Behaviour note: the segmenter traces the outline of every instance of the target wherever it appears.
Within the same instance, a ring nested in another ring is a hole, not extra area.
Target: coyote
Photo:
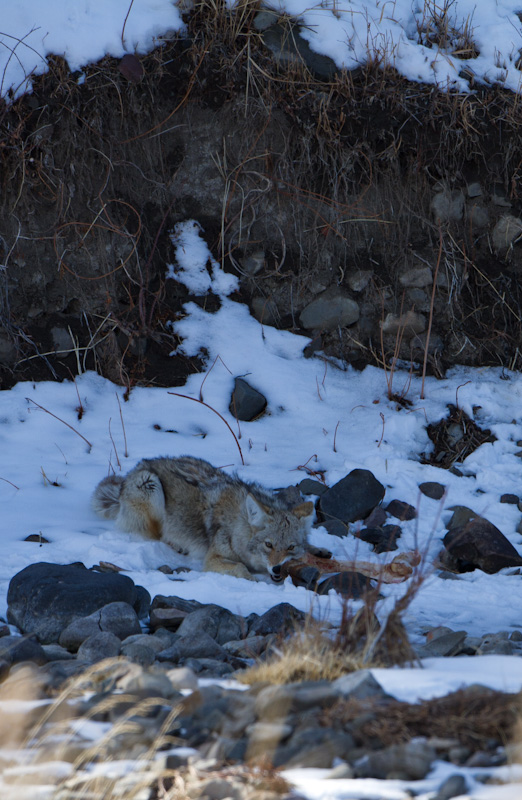
[[[281,566],[288,560],[302,557],[307,552],[317,552],[306,542],[314,508],[313,502],[302,502],[290,509],[281,498],[256,484],[244,482],[237,477],[232,477],[204,460],[188,456],[144,459],[125,476],[108,476],[97,485],[92,501],[94,510],[105,519],[115,519],[119,527],[126,531],[139,533],[149,538],[164,541],[180,553],[204,559],[204,569],[255,580],[252,573],[268,573],[274,582],[282,581]]]

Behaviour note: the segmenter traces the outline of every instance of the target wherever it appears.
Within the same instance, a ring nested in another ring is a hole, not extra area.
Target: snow
[[[522,24],[519,17],[522,7],[520,0],[381,0],[324,0],[314,3],[307,0],[267,0],[263,6],[297,18],[301,24],[301,33],[315,52],[331,57],[339,68],[354,69],[370,61],[393,66],[405,77],[415,82],[434,84],[445,90],[470,91],[469,71],[475,83],[501,86],[520,92],[522,74],[517,66],[522,46]],[[64,57],[72,71],[78,71],[107,55],[121,57],[128,53],[143,54],[185,28],[180,9],[185,7],[190,14],[191,2],[164,0],[77,0],[72,5],[56,0],[39,3],[34,0],[18,0],[14,3],[3,3],[0,36],[0,95],[18,96],[31,90],[32,77],[46,71],[48,57],[53,54]]]
[[[112,523],[96,517],[89,504],[96,483],[109,472],[126,473],[143,457],[190,454],[273,488],[295,484],[311,472],[323,471],[330,486],[354,468],[369,468],[386,488],[385,504],[395,497],[417,506],[417,519],[403,523],[399,551],[420,550],[424,582],[403,617],[413,643],[423,644],[425,631],[441,624],[476,635],[521,629],[522,582],[513,569],[490,576],[478,570],[443,582],[431,564],[439,551],[453,504],[466,505],[491,520],[521,553],[520,512],[516,506],[499,502],[502,493],[520,494],[522,467],[520,455],[522,375],[499,368],[452,368],[443,380],[427,377],[422,401],[420,377],[396,370],[393,389],[406,391],[411,404],[407,409],[388,399],[386,373],[371,366],[360,372],[330,363],[322,356],[306,360],[302,352],[309,339],[262,325],[251,317],[247,307],[226,297],[234,284],[209,254],[201,227],[189,219],[173,240],[173,264],[168,270],[195,287],[209,276],[215,291],[221,291],[221,309],[211,314],[190,301],[185,304],[186,316],[172,325],[181,338],[180,350],[191,356],[206,348],[205,368],[179,388],[134,388],[126,402],[123,389],[91,371],[65,382],[21,383],[0,394],[0,501],[2,505],[2,558],[0,562],[0,616],[6,618],[8,582],[21,568],[39,561],[66,563],[82,561],[88,568],[102,561],[113,563],[152,593],[216,602],[239,614],[260,613],[283,601],[335,624],[341,619],[343,600],[332,590],[328,596],[317,596],[287,579],[281,586],[264,579],[256,583],[216,573],[202,573],[201,564],[175,553],[166,545],[117,530]],[[522,689],[522,658],[492,655],[425,660],[417,667],[372,670],[384,689],[399,699],[414,702],[440,696],[474,682],[512,693]],[[431,448],[425,426],[446,416],[448,404],[456,404],[495,433],[496,441],[482,445],[460,465],[462,476],[422,463],[420,457]],[[228,410],[235,377],[241,375],[267,396],[267,412],[255,422],[237,422]],[[375,556],[369,545],[349,535],[339,538],[318,527],[311,534],[312,543],[329,548],[337,558],[360,558],[381,562],[397,553]],[[321,780],[301,777],[303,795],[312,798],[376,797],[369,783]],[[377,613],[382,620],[407,588],[407,584],[383,586]],[[439,481],[448,489],[440,502],[419,493],[420,482]],[[381,797],[402,798],[408,790],[398,782],[383,782]],[[190,571],[169,576],[157,570],[165,564],[190,567]],[[437,781],[430,775],[424,788],[416,783],[416,791],[430,791]],[[29,534],[41,534],[49,543],[24,541]]]

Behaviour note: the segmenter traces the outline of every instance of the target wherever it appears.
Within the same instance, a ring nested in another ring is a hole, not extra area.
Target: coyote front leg
[[[256,580],[243,563],[229,559],[211,550],[207,554],[204,565],[204,571],[212,571],[224,574],[228,574],[240,578],[245,578],[249,580]]]

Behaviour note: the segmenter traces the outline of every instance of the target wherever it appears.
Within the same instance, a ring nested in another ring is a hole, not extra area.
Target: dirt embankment
[[[489,364],[520,368],[522,267],[519,141],[521,122],[517,96],[496,87],[478,87],[474,95],[450,94],[404,80],[390,67],[374,63],[354,73],[319,77],[299,61],[279,65],[254,24],[255,7],[234,20],[201,4],[188,22],[187,32],[143,58],[107,59],[89,68],[80,80],[57,58],[46,74],[36,79],[33,93],[0,110],[0,148],[2,187],[0,222],[0,387],[21,379],[63,378],[89,367],[129,387],[139,382],[174,385],[198,368],[198,362],[169,356],[176,343],[167,323],[181,313],[188,291],[164,274],[174,257],[169,233],[177,222],[193,218],[202,225],[207,243],[224,268],[241,277],[237,299],[248,304],[260,320],[312,336],[314,348],[363,366],[397,357],[422,363],[427,349],[429,368],[439,375],[451,363]],[[196,300],[212,310],[219,299],[209,296]]]

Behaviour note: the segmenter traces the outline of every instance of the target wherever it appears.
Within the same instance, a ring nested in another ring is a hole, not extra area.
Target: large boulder
[[[13,577],[10,583],[7,597],[8,609],[7,614],[8,622],[15,625],[24,633],[34,633],[41,643],[57,642],[63,629],[78,617],[85,617],[112,602],[122,602],[130,604],[141,618],[147,615],[151,598],[143,587],[136,586],[130,578],[116,573],[100,573],[89,570],[82,564],[63,565],[40,562],[28,566]]]

